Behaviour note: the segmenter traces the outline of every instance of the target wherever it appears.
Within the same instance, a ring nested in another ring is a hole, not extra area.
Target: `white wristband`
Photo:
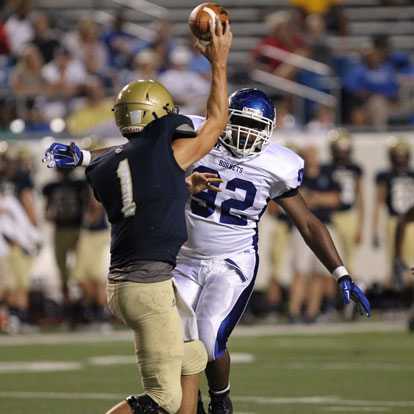
[[[81,150],[82,155],[83,153],[83,157],[82,161],[81,166],[87,167],[90,163],[91,159],[91,152],[86,150]]]
[[[341,277],[345,276],[349,276],[349,272],[347,270],[344,266],[339,266],[332,271],[332,275],[335,279],[337,282]]]

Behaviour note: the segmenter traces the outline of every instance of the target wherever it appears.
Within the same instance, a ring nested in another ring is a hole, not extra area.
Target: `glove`
[[[394,287],[398,288],[402,288],[404,284],[404,275],[407,270],[408,270],[408,266],[407,265],[402,259],[397,258],[394,260],[393,267],[393,271],[392,280]]]
[[[355,302],[358,308],[360,315],[365,315],[370,318],[371,314],[370,309],[370,304],[368,300],[364,294],[358,286],[354,283],[349,275],[341,277],[338,281],[339,287],[344,299],[346,305],[350,304],[351,298]]]
[[[45,152],[45,157],[42,161],[47,164],[48,169],[49,168],[59,167],[64,168],[74,168],[82,164],[83,158],[83,154],[79,147],[73,142],[69,145],[65,145],[60,143],[53,143]]]

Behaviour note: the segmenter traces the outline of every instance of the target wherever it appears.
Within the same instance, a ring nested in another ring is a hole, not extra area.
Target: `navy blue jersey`
[[[82,222],[82,218],[87,202],[88,192],[89,190],[86,181],[77,179],[75,180],[56,181],[48,184],[43,188],[43,195],[48,199],[48,214],[55,224],[60,227],[80,227]]]
[[[405,175],[400,175],[393,171],[382,171],[377,174],[376,179],[376,183],[385,183],[387,191],[386,203],[389,214],[393,216],[400,215],[406,212],[414,203],[414,171],[408,171]]]
[[[189,195],[185,180],[185,173],[179,166],[174,157],[171,144],[179,127],[192,127],[192,120],[180,115],[170,114],[152,122],[140,133],[126,144],[105,153],[93,160],[86,170],[86,176],[98,200],[102,202],[111,224],[111,269],[121,267],[139,261],[162,261],[175,265],[176,257],[181,246],[187,238],[184,208]],[[177,133],[178,137],[186,135]]]
[[[305,173],[303,177],[302,188],[304,188],[313,191],[325,192],[334,191],[339,191],[340,189],[337,183],[334,181],[332,176],[328,170],[321,168],[318,176],[314,178],[306,175],[306,167],[305,169]],[[323,223],[327,224],[331,222],[331,215],[334,209],[329,207],[316,207],[311,210]]]
[[[340,191],[340,200],[341,204],[338,210],[344,211],[348,210],[354,207],[356,200],[356,193],[357,183],[358,179],[362,176],[362,170],[358,164],[350,163],[344,166],[337,166],[333,164],[326,165],[322,167],[327,173],[332,175],[334,181],[339,185]]]

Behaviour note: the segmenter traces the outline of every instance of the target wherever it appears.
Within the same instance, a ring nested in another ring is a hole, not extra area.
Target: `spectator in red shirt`
[[[252,65],[287,79],[294,79],[297,71],[295,67],[283,62],[275,57],[270,57],[265,54],[264,46],[271,46],[282,50],[288,52],[303,56],[308,56],[308,51],[303,39],[296,29],[295,23],[290,13],[284,11],[280,11],[270,14],[266,20],[271,30],[269,34],[262,39],[251,52],[251,61]]]

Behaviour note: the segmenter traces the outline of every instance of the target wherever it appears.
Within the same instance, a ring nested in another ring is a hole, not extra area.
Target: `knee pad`
[[[147,395],[143,394],[136,397],[132,395],[126,398],[126,401],[131,408],[134,414],[158,414],[160,408],[158,404]]]
[[[200,340],[196,340],[192,341],[184,342],[184,354],[182,370],[182,375],[191,375],[202,372],[205,368],[207,363],[207,353],[205,348],[203,344]]]

